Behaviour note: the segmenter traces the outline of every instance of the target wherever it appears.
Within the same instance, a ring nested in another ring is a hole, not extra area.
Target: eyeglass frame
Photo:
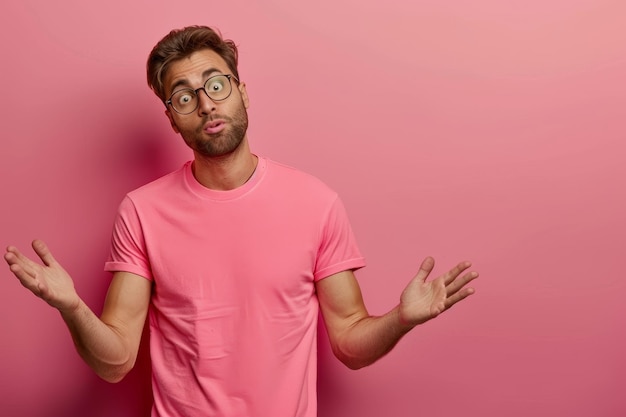
[[[183,115],[187,115],[192,113],[198,109],[200,102],[198,92],[201,90],[203,90],[208,98],[214,102],[218,102],[223,101],[229,98],[232,93],[233,89],[232,83],[231,79],[234,79],[237,84],[239,84],[238,78],[231,74],[216,74],[206,79],[202,86],[196,89],[190,88],[185,88],[175,91],[171,94],[169,99],[165,101],[166,107],[169,106],[177,113]],[[228,79],[231,90],[227,96],[221,99],[216,100],[211,97],[206,89],[206,86],[211,79],[221,76],[225,77]],[[192,91],[197,99],[197,102],[195,108],[187,113],[183,113],[177,110],[174,106],[172,102],[173,96],[182,91]]]

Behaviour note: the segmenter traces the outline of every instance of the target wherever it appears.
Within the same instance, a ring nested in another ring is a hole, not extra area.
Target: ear
[[[249,100],[246,89],[245,84],[246,83],[240,82],[238,86],[238,88],[240,92],[244,106],[247,110],[249,107]]]
[[[170,122],[171,126],[175,133],[179,134],[180,132],[176,124],[172,114],[169,109],[165,109],[165,113],[168,118]]]

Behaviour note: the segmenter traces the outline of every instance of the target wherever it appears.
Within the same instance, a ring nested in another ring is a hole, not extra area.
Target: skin
[[[196,179],[205,187],[218,190],[227,190],[236,188],[246,182],[256,168],[257,158],[250,152],[247,135],[247,110],[249,106],[249,100],[244,82],[236,85],[234,78],[230,83],[234,85],[231,94],[226,100],[214,102],[202,91],[198,92],[199,105],[195,112],[188,115],[180,115],[168,106],[165,112],[174,131],[182,136],[186,144],[193,150],[194,156],[193,168]],[[165,92],[168,97],[175,91],[184,87],[199,88],[211,75],[231,73],[225,61],[217,54],[211,50],[204,50],[195,53],[171,66],[164,78]],[[204,130],[209,120],[218,120],[224,122],[225,128],[217,134],[209,134]]]
[[[59,311],[71,334],[78,352],[88,365],[102,378],[111,382],[118,382],[131,370],[135,362],[150,300],[151,284],[148,280],[129,272],[115,272],[107,294],[101,317],[96,316],[77,294],[71,277],[55,259],[43,241],[35,240],[31,246],[41,262],[34,261],[12,246],[7,247],[4,257],[11,271],[24,287]],[[347,366],[354,369],[369,365],[387,354],[403,336],[416,326],[434,318],[475,292],[467,285],[479,275],[469,271],[470,262],[462,262],[437,278],[428,280],[434,266],[434,260],[428,256],[422,263],[418,272],[401,294],[399,303],[384,316],[372,316],[367,312],[358,283],[352,271],[340,272],[317,282],[316,290],[322,313],[334,354]],[[250,152],[246,131],[249,100],[244,83],[236,84],[233,79],[233,90],[230,97],[224,101],[214,102],[203,92],[199,92],[199,105],[196,111],[188,115],[181,115],[168,108],[165,112],[175,132],[180,134],[194,153],[193,172],[197,180],[206,187],[218,190],[229,190],[239,187],[248,180],[256,168],[257,157]],[[217,73],[230,74],[228,67],[221,57],[210,50],[203,50],[173,64],[164,79],[167,97],[177,88],[199,88],[209,76]],[[207,123],[222,123],[219,132],[205,130]]]

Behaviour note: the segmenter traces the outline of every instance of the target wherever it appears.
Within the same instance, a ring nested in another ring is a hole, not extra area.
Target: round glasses
[[[207,79],[203,86],[197,89],[185,88],[174,92],[164,104],[169,105],[178,113],[185,115],[193,112],[198,108],[199,102],[198,93],[202,89],[212,101],[222,101],[228,98],[232,91],[231,78],[238,82],[237,78],[228,74],[219,74],[211,77]]]

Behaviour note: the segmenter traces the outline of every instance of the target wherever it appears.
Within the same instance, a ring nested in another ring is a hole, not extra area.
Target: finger
[[[479,273],[473,271],[463,275],[463,276],[454,280],[446,286],[447,296],[450,297],[464,287],[470,282],[479,277]]]
[[[5,255],[4,253],[4,258],[7,263],[7,264],[11,265],[12,263],[13,255],[14,257],[12,250],[15,248],[10,246],[8,247],[7,247]]]
[[[15,265],[25,272],[33,276],[38,265],[20,252],[16,247],[7,247],[7,252],[5,255],[5,259],[13,271],[12,265]]]
[[[425,282],[427,278],[433,269],[434,267],[434,258],[433,258],[429,256],[425,258],[422,262],[420,266],[420,269],[417,274],[415,278],[415,279],[420,281]]]
[[[450,309],[451,307],[460,301],[475,293],[475,292],[474,288],[465,288],[460,291],[456,292],[455,294],[450,297],[447,298],[445,303],[446,307],[446,310]]]
[[[43,241],[39,240],[35,240],[31,243],[34,250],[39,257],[46,266],[49,266],[56,262],[49,249]]]
[[[465,262],[461,262],[445,274],[445,278],[444,279],[446,286],[448,285],[456,279],[460,274],[471,266],[471,263],[467,261],[463,261]]]
[[[38,295],[39,295],[40,291],[40,284],[36,276],[36,275],[25,269],[18,263],[10,263],[9,268],[19,281],[20,281],[21,285]]]

